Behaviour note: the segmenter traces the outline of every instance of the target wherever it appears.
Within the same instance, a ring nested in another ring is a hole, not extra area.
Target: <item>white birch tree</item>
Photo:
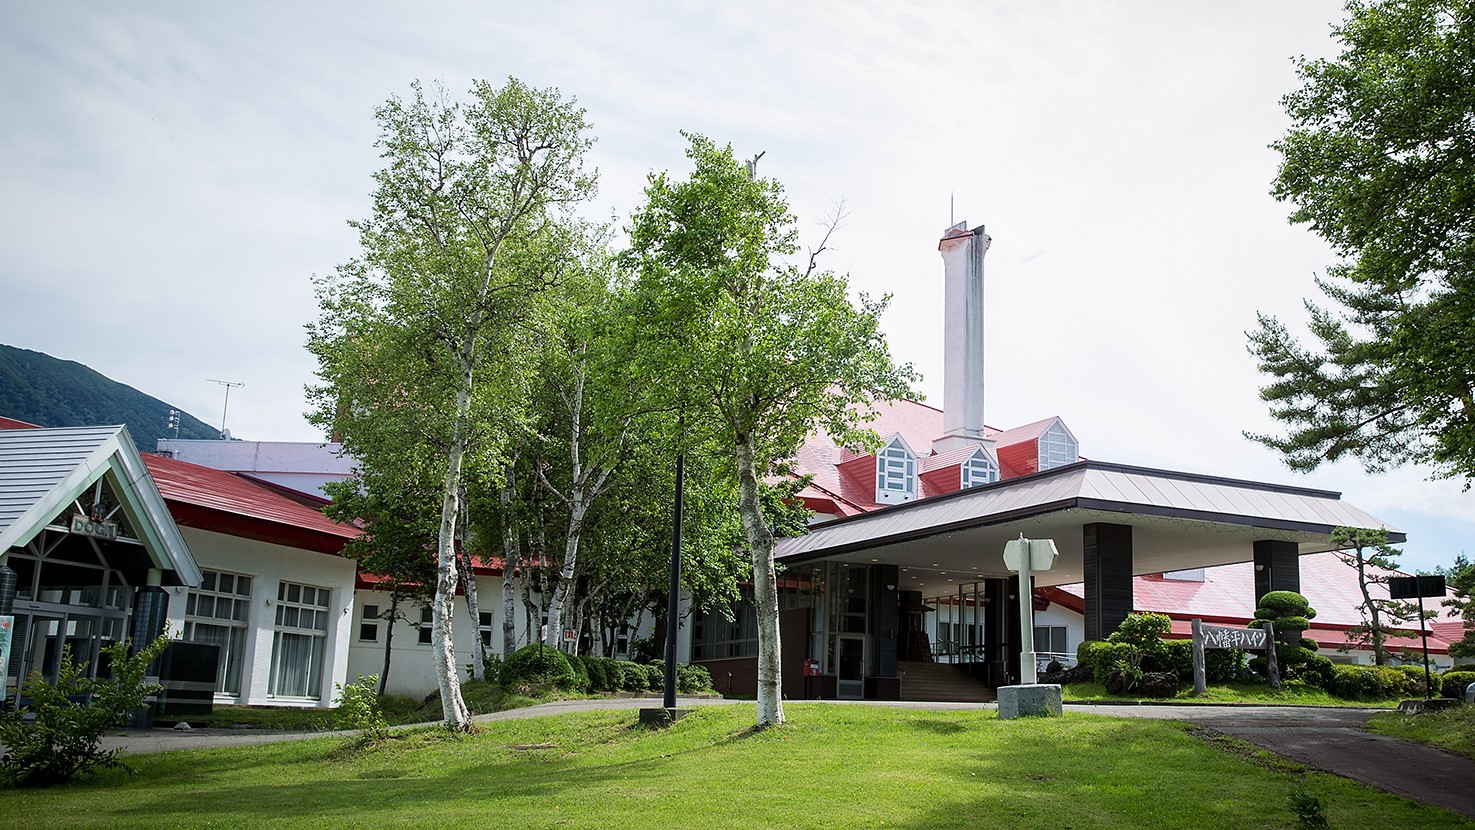
[[[452,612],[458,578],[456,543],[465,460],[469,453],[492,459],[510,431],[508,409],[519,400],[525,335],[521,325],[538,294],[555,280],[566,255],[559,208],[585,198],[593,192],[594,176],[583,169],[583,157],[591,143],[583,111],[553,90],[537,90],[511,78],[502,87],[476,81],[465,104],[451,101],[442,91],[428,96],[417,82],[408,99],[392,98],[376,111],[383,168],[376,172],[371,217],[354,223],[362,254],[319,284],[320,318],[309,330],[309,347],[319,359],[322,385],[308,390],[317,408],[313,420],[343,435],[346,450],[369,466],[392,441],[416,441],[443,461],[437,540],[437,575],[432,606],[434,663],[446,726],[459,730],[469,729],[470,717],[462,698],[452,635]],[[386,432],[378,420],[415,422],[408,433]]]
[[[653,384],[678,392],[690,418],[700,418],[724,436],[739,492],[739,511],[752,566],[754,597],[759,627],[757,725],[783,723],[777,595],[772,524],[762,508],[763,481],[794,456],[809,432],[822,428],[852,444],[866,439],[861,428],[871,401],[906,396],[913,372],[893,364],[877,319],[886,301],[852,300],[846,279],[816,267],[823,242],[800,268],[784,260],[798,251],[797,234],[779,183],[756,177],[756,161],[740,163],[729,147],[719,147],[701,135],[688,135],[694,172],[683,182],[658,173],[649,177],[645,203],[631,219],[629,263],[637,269],[635,306],[642,319],[641,347]]]

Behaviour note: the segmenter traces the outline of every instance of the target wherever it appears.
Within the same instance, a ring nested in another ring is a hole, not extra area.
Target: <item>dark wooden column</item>
[[[1255,591],[1255,600],[1272,590],[1300,592],[1299,573],[1299,545],[1294,542],[1275,540],[1262,540],[1253,542]]]
[[[1132,610],[1132,526],[1101,523],[1083,525],[1084,584],[1085,602],[1085,639],[1100,640],[1111,634]]]

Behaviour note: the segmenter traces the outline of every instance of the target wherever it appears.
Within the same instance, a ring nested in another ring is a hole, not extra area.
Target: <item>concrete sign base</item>
[[[1000,719],[1012,719],[1025,716],[1061,716],[1063,712],[1061,686],[1057,684],[1022,684],[1024,685],[1004,686],[997,688],[998,715]]]

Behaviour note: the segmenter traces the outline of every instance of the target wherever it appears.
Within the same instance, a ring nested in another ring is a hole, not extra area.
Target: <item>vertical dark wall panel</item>
[[[7,565],[0,565],[0,616],[13,614],[14,601],[18,591],[18,574]],[[13,642],[12,647],[16,647]]]
[[[897,647],[900,625],[897,588],[900,568],[894,565],[872,565],[871,569],[872,591],[871,608],[872,628],[875,657],[869,673],[876,677],[891,678],[897,677]]]
[[[1085,609],[1085,636],[1087,640],[1100,640],[1111,634],[1132,610],[1132,528],[1127,525],[1095,523],[1083,525],[1083,538]]]
[[[1275,540],[1260,540],[1253,543],[1254,561],[1255,597],[1256,601],[1266,593],[1278,590],[1300,592],[1299,571],[1299,545],[1294,542]]]

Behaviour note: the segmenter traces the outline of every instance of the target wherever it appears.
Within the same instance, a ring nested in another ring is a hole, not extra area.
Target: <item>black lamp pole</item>
[[[676,708],[677,672],[677,627],[679,612],[679,603],[683,505],[684,463],[684,454],[679,451],[676,457],[671,564],[666,627],[664,693],[663,705],[667,710]]]

